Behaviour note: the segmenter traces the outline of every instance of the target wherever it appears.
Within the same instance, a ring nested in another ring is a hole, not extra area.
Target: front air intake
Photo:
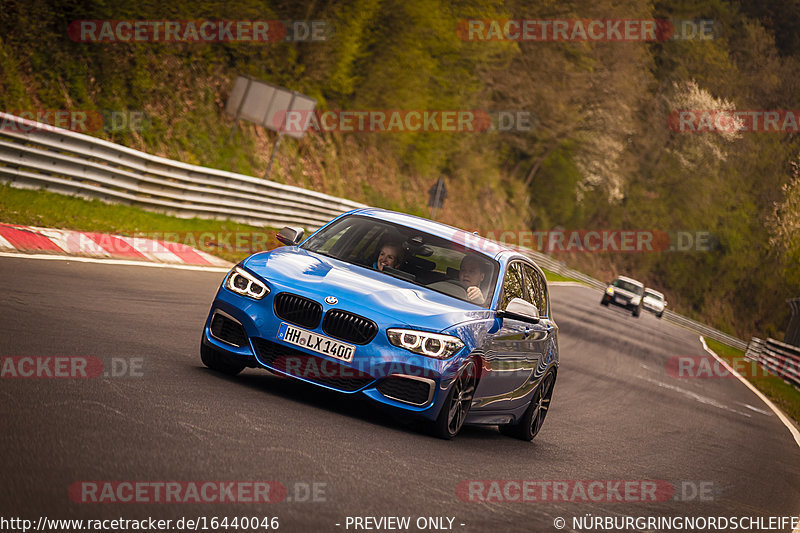
[[[219,311],[215,311],[210,327],[210,332],[213,337],[228,344],[238,347],[245,347],[248,343],[248,339],[245,331],[242,325],[237,321]]]
[[[261,338],[254,338],[253,342],[258,358],[263,365],[286,374],[345,392],[353,392],[363,388],[373,382],[374,378],[370,374],[326,358],[314,356],[296,349]]]
[[[420,406],[428,403],[432,400],[435,382],[433,380],[417,377],[397,375],[392,375],[381,381],[376,387],[379,392],[385,396],[391,399],[410,404]]]

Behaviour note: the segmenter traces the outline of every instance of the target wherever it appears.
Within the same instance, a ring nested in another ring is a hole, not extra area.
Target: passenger
[[[467,254],[462,260],[459,272],[459,279],[466,287],[468,298],[472,301],[481,304],[485,302],[487,295],[482,287],[486,275],[484,262],[473,254]]]
[[[384,267],[397,268],[399,267],[401,260],[401,256],[402,248],[397,242],[388,242],[383,245],[379,254],[373,266],[373,267],[379,271],[383,271]]]

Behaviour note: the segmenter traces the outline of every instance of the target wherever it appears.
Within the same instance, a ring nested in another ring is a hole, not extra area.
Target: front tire
[[[470,409],[477,382],[475,362],[469,361],[460,372],[452,384],[446,400],[436,420],[430,429],[433,435],[446,440],[454,438],[462,428],[467,415]]]
[[[532,441],[541,429],[547,414],[552,396],[555,380],[555,376],[553,372],[548,372],[540,384],[522,418],[516,424],[508,424],[499,426],[500,432],[505,435],[520,439],[526,441]]]
[[[233,361],[221,354],[216,350],[206,344],[201,342],[201,361],[210,369],[229,375],[234,376],[240,373],[246,366],[245,364],[237,363]]]
[[[637,308],[632,311],[632,316],[638,318],[639,318],[641,312],[639,308]]]

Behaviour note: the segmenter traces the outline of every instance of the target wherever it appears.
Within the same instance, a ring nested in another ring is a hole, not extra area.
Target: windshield
[[[643,294],[643,287],[629,282],[624,280],[617,279],[613,282],[613,286],[633,293],[640,296]]]
[[[302,246],[304,249],[377,271],[444,294],[485,307],[489,307],[499,272],[499,263],[488,256],[468,249],[452,241],[403,226],[363,216],[351,215],[338,220],[312,235]]]

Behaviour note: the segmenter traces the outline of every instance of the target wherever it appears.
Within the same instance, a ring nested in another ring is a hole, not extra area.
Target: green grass
[[[773,401],[776,405],[797,422],[800,422],[800,391],[777,376],[770,375],[758,365],[745,360],[743,351],[726,345],[714,340],[706,338],[707,346],[724,359],[742,374],[760,391]]]
[[[543,268],[543,271],[546,277],[547,281],[568,281],[581,283],[578,280],[561,275]]]
[[[276,229],[247,225],[225,220],[217,220],[196,218],[186,219],[148,211],[132,206],[105,203],[98,200],[90,200],[39,190],[19,189],[0,184],[0,222],[27,225],[151,238],[183,243],[235,263],[257,251],[274,248],[279,245],[275,238]]]

